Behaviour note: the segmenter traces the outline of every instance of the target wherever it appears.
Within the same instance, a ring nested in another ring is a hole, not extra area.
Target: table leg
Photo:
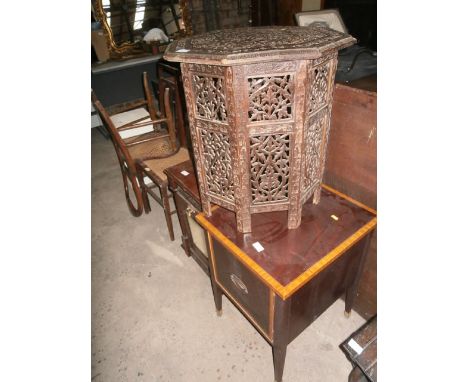
[[[289,329],[290,307],[290,299],[284,300],[277,296],[275,296],[275,303],[273,341],[272,346],[274,369],[275,382],[281,382],[283,374],[287,348],[289,337]]]
[[[218,285],[217,285],[215,273],[214,260],[215,256],[214,255],[211,235],[205,230],[205,237],[209,247],[209,260],[210,278],[214,299],[216,310],[217,316],[222,316],[222,292]]]
[[[346,289],[345,306],[345,317],[349,317],[352,309],[363,270],[365,262],[369,249],[370,242],[374,231],[373,231],[367,235],[365,239],[363,239],[361,243],[358,244],[356,251],[361,252],[357,271],[353,281],[351,283]]]

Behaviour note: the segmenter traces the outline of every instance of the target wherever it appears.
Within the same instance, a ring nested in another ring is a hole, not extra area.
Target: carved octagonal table
[[[301,221],[302,206],[312,195],[315,205],[319,202],[320,188],[324,167],[329,130],[334,78],[336,70],[338,50],[354,43],[355,39],[349,35],[321,27],[259,27],[221,30],[174,41],[165,52],[164,59],[181,62],[182,74],[203,211],[207,216],[211,216],[210,201],[235,212],[238,232],[251,232],[251,214],[288,209],[288,229],[298,228]]]

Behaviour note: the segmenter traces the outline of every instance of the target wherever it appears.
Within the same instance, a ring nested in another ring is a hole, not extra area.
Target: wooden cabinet
[[[194,219],[195,215],[201,211],[200,200],[196,179],[191,161],[187,161],[165,170],[169,183],[169,187],[173,193],[178,217],[182,233],[182,245],[187,256],[191,256],[206,273],[209,274],[208,257],[208,249],[206,244],[204,231]]]
[[[281,382],[287,345],[312,323],[315,319],[344,294],[346,313],[351,310],[371,237],[376,225],[375,211],[327,186],[322,184],[321,204],[312,206],[312,199],[303,206],[302,225],[293,231],[287,228],[287,210],[252,215],[252,233],[246,234],[237,232],[234,212],[220,207],[214,207],[210,218],[201,213],[196,216],[197,221],[206,229],[210,253],[210,273],[216,308],[220,315],[222,311],[222,295],[226,295],[271,345],[273,350],[275,380]]]

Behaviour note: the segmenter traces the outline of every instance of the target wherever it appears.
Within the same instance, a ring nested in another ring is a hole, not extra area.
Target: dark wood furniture
[[[313,195],[313,203],[319,203],[321,179],[323,175],[329,131],[333,85],[339,49],[352,45],[356,41],[352,36],[322,27],[256,27],[216,31],[172,42],[164,54],[165,60],[181,62],[181,66],[195,162],[200,189],[203,210],[209,217],[213,203],[235,212],[239,232],[251,232],[251,214],[288,210],[288,228],[293,229],[300,225],[302,205]]]
[[[377,201],[376,190],[376,112],[377,96],[375,82],[366,81],[366,89],[374,89],[374,91],[363,90],[358,88],[339,84],[335,87],[329,147],[324,177],[324,182],[371,207],[375,210]],[[373,235],[358,289],[354,309],[362,316],[367,319],[375,315],[377,311],[377,242],[377,235]],[[179,169],[188,171],[190,175],[186,177],[180,176],[176,178],[180,190],[191,189],[190,193],[186,193],[191,199],[191,208],[201,212],[198,190],[191,162],[187,162]],[[184,247],[188,255],[192,252],[197,251],[191,241],[188,223],[183,223],[183,218],[179,217],[182,230]],[[193,257],[204,260],[202,268],[206,270],[208,266],[206,257]],[[172,171],[167,173],[171,185]],[[186,209],[188,205],[183,204],[182,210]],[[187,183],[191,183],[191,187],[187,187]]]
[[[349,86],[337,84],[335,88],[331,126],[327,159],[323,182],[376,210],[377,208],[377,97],[375,75],[373,77],[357,81]],[[367,320],[377,313],[377,235],[373,235],[370,245],[369,253],[364,268],[355,303],[355,310]],[[365,87],[366,90],[358,88],[360,86]]]
[[[203,270],[209,276],[208,253],[208,249],[203,228],[196,222],[195,217],[201,210],[200,198],[194,169],[191,161],[186,161],[166,169],[165,173],[167,176],[170,188],[173,194],[178,217],[182,233],[182,246],[187,256],[191,256]]]
[[[159,100],[161,106],[163,103],[164,89],[169,88],[173,97],[173,104],[175,111],[174,115],[175,117],[175,124],[178,137],[179,137],[181,146],[190,150],[189,139],[188,139],[186,126],[188,126],[187,114],[181,76],[180,65],[176,63],[171,63],[164,60],[159,60],[156,65],[158,82]]]
[[[348,381],[351,382],[377,382],[377,317],[375,316],[354,333],[346,340],[340,346],[350,360],[353,365],[353,369],[350,374]]]
[[[102,120],[110,136],[115,149],[121,170],[127,204],[132,215],[136,217],[140,216],[143,212],[149,213],[151,209],[149,203],[148,194],[152,196],[164,209],[168,229],[171,240],[174,240],[174,235],[171,216],[176,211],[170,211],[168,188],[166,175],[162,171],[166,168],[189,159],[187,150],[178,146],[173,120],[169,102],[169,89],[166,89],[164,99],[165,117],[156,108],[146,73],[144,73],[144,84],[146,99],[139,104],[133,104],[132,109],[146,105],[150,117],[145,116],[116,127],[111,117],[94,94],[92,92],[92,101]],[[122,134],[130,130],[139,129],[146,126],[152,126],[152,130],[132,137],[122,138]],[[155,194],[155,188],[159,189],[160,195]]]
[[[372,233],[376,225],[376,216],[374,210],[323,184],[320,205],[313,205],[311,199],[303,206],[301,227],[293,230],[287,228],[287,211],[280,211],[252,215],[252,232],[248,234],[238,233],[234,213],[221,207],[213,208],[210,218],[201,213],[195,218],[206,229],[210,252],[210,273],[216,309],[221,314],[223,294],[230,299],[266,340],[272,345],[275,376],[275,381],[281,381],[283,372],[287,345],[342,295],[345,294],[345,310],[348,315],[352,308],[360,276]]]

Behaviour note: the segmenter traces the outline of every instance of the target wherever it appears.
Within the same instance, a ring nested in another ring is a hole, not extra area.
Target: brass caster
[[[349,318],[351,314],[351,311],[347,312],[345,310],[344,315],[346,318]]]
[[[216,310],[216,313],[218,317],[221,317],[223,312],[221,308],[220,310]]]

